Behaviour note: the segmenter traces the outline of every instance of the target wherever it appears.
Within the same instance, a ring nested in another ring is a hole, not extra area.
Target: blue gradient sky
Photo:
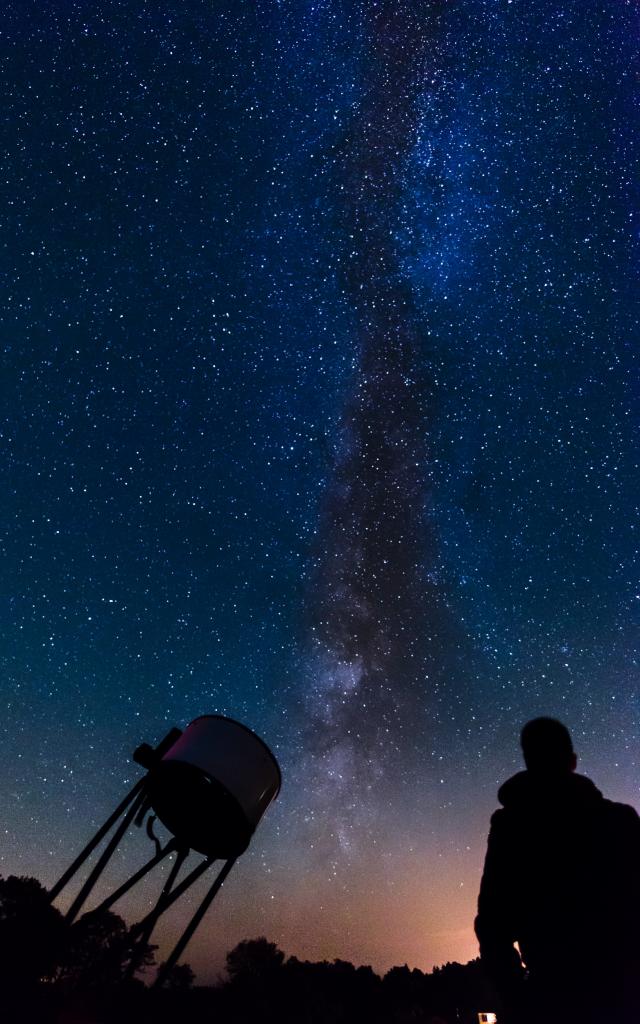
[[[569,724],[585,771],[612,797],[639,804],[637,640],[637,80],[639,12],[637,2],[488,0],[441,3],[264,2],[104,3],[96,9],[66,1],[10,5],[0,42],[8,85],[3,158],[3,501],[1,825],[0,871],[35,874],[50,885],[135,776],[131,750],[204,712],[230,713],[264,735],[283,764],[284,789],[188,953],[203,979],[211,978],[234,942],[263,933],[299,957],[420,966],[476,955],[471,926],[488,822],[498,783],[518,767],[517,732],[528,716],[550,712]],[[119,878],[145,857],[144,841],[136,836],[113,867]],[[151,895],[146,889],[120,909],[133,921]],[[164,953],[180,921],[159,932]]]

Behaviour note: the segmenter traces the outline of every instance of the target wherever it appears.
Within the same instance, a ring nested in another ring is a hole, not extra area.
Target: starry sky
[[[202,981],[211,980],[237,940],[264,934],[298,957],[421,967],[476,955],[472,923],[488,823],[500,782],[519,768],[518,728],[534,714],[553,714],[570,725],[583,770],[610,796],[640,806],[637,565],[638,73],[638,0],[284,0],[167,2],[23,0],[8,4],[2,26],[2,403],[0,870],[53,882],[135,779],[132,749],[205,712],[229,714],[255,729],[274,749],[284,774],[282,791],[186,954]],[[115,858],[111,878],[121,880],[150,854],[145,836],[131,835]],[[156,933],[163,956],[195,905],[187,901]],[[157,879],[115,908],[134,921],[153,900]]]

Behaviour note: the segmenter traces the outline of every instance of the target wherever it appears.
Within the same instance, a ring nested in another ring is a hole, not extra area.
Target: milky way
[[[355,825],[373,827],[372,816],[382,782],[401,762],[406,773],[413,752],[432,738],[443,709],[450,726],[455,722],[466,674],[452,656],[457,648],[454,626],[435,580],[435,537],[429,518],[429,427],[434,423],[435,369],[429,352],[428,321],[416,308],[410,277],[405,273],[398,238],[403,212],[403,189],[425,81],[433,71],[439,22],[436,8],[419,14],[392,2],[379,5],[367,18],[365,30],[369,45],[363,95],[342,138],[328,158],[332,188],[339,190],[340,202],[335,213],[343,263],[341,274],[354,316],[355,362],[335,445],[336,455],[319,527],[321,548],[311,582],[311,649],[307,701],[312,713],[311,747],[320,753],[316,794],[326,803],[344,853],[351,850]],[[474,697],[467,692],[466,718]]]

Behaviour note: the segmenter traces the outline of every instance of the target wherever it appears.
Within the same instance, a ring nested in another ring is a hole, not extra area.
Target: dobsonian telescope
[[[68,910],[65,918],[71,923],[77,916],[131,824],[146,825],[146,833],[155,845],[155,855],[89,913],[105,911],[170,855],[174,861],[153,909],[130,930],[137,947],[142,951],[161,915],[218,860],[225,862],[158,975],[155,985],[161,985],[183,952],[239,855],[245,851],[263,814],[280,791],[281,773],[274,755],[257,734],[239,722],[221,715],[205,715],[194,720],[184,731],[173,728],[155,749],[145,742],[133,752],[133,760],[147,770],[50,891],[50,900],[54,900],[111,831],[115,830]],[[163,847],[152,830],[156,817],[172,836]],[[182,867],[190,853],[203,855],[199,863],[178,882]],[[134,948],[129,973],[134,974],[140,963]]]

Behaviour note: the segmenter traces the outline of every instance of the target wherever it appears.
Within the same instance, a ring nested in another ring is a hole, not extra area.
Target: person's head
[[[558,720],[546,717],[541,717],[529,721],[523,728],[521,734],[521,745],[526,766],[529,771],[550,773],[554,774],[575,771],[577,759],[568,729]]]

